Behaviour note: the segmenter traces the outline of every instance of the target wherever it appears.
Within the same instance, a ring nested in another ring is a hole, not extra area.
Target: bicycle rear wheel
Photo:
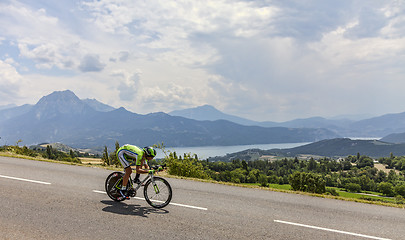
[[[153,183],[151,179],[147,181],[144,187],[144,195],[145,199],[148,203],[150,205],[155,208],[162,208],[166,206],[170,203],[172,196],[172,189],[169,183],[164,179],[160,177],[154,177]]]
[[[124,175],[122,172],[112,172],[107,178],[105,184],[105,189],[107,194],[112,200],[117,201],[121,201],[125,199],[118,198],[121,196],[119,192],[122,186],[122,179]]]

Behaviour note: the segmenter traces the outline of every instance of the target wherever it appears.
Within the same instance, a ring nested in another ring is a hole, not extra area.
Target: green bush
[[[381,182],[381,183],[377,185],[379,186],[377,188],[379,192],[387,196],[394,196],[394,192],[393,185],[391,183],[385,182]]]
[[[258,178],[258,181],[262,187],[268,187],[269,185],[267,180],[267,176],[263,174],[260,174]]]
[[[326,191],[325,186],[325,181],[323,180],[321,175],[314,174],[312,173],[299,172],[295,172],[289,176],[289,182],[291,186],[294,191],[302,191],[307,192],[318,193],[320,194],[325,192]]]
[[[401,196],[404,197],[405,197],[405,184],[403,184],[395,186],[394,190],[396,194]]]
[[[339,196],[339,193],[335,190],[337,189],[331,188],[326,188],[326,194],[332,195],[335,196]]]
[[[361,192],[361,188],[360,184],[354,183],[347,183],[345,187],[345,189],[349,192]]]
[[[396,196],[395,197],[395,202],[398,204],[404,204],[405,202],[405,200],[403,196],[399,195],[398,195]]]
[[[15,146],[15,152],[18,154],[28,156],[35,157],[39,155],[36,151],[30,149],[25,146],[24,146],[21,148],[17,146]]]
[[[184,154],[184,159],[180,158],[177,157],[175,153],[171,153],[167,156],[165,160],[167,164],[169,171],[168,169],[169,174],[180,176],[197,178],[204,179],[209,179],[209,177],[205,171],[204,172],[204,168],[202,164],[198,159],[191,157],[191,154]]]

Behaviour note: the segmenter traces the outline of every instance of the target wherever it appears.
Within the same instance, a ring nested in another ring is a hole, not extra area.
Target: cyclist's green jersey
[[[139,166],[142,164],[141,161],[144,155],[144,153],[143,149],[133,145],[125,144],[127,145],[124,145],[117,150],[117,156],[118,158],[121,162],[122,164],[122,157],[127,161],[128,165],[132,166],[136,165]],[[147,164],[147,160],[145,158],[145,164]],[[127,164],[123,164],[125,168]]]

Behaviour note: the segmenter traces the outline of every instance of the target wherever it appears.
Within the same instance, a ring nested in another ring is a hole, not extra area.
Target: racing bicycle
[[[143,191],[145,199],[149,205],[155,208],[162,208],[166,206],[170,203],[172,196],[172,189],[169,183],[163,178],[155,176],[153,172],[150,172],[145,179],[144,179],[138,184],[135,183],[130,176],[128,183],[129,188],[128,192],[130,197],[135,197],[137,192],[142,186],[144,187]],[[122,172],[112,172],[107,178],[105,182],[105,189],[108,195],[112,200],[117,201],[121,201],[125,199],[120,199],[120,195],[119,190],[121,190],[124,173]],[[165,166],[156,165],[158,166],[151,166],[151,169],[153,169],[157,172]]]

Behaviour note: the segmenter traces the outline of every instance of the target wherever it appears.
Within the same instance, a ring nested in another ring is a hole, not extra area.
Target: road
[[[172,186],[174,194],[171,204],[163,209],[155,209],[149,206],[139,192],[137,198],[119,203],[112,202],[104,192],[104,180],[111,171],[97,168],[67,165],[13,158],[0,157],[0,239],[284,239],[405,239],[405,210],[395,208],[300,195],[237,187],[177,179],[168,179]]]

